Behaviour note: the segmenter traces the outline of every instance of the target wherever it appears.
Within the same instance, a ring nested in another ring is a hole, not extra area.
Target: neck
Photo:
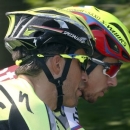
[[[34,77],[25,75],[19,75],[20,78],[24,78],[33,88],[36,94],[40,99],[41,100],[52,110],[55,110],[57,105],[57,91],[55,85],[53,83],[49,82],[45,74],[43,73],[45,72],[41,72],[38,76]]]

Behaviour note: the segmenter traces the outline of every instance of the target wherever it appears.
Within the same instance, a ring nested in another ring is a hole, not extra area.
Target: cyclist
[[[89,63],[88,67],[86,71],[89,76],[89,79],[86,86],[83,91],[83,98],[86,100],[91,103],[95,102],[98,98],[104,96],[104,93],[109,89],[107,88],[115,86],[117,85],[117,81],[116,76],[122,64],[120,61],[129,62],[130,60],[130,34],[128,30],[120,20],[113,15],[107,12],[97,8],[93,6],[79,6],[75,7],[71,7],[65,8],[65,10],[70,11],[77,15],[82,16],[86,21],[91,29],[93,34],[96,39],[95,51],[93,57]],[[79,122],[77,108],[72,108],[64,107],[64,110],[67,116],[70,125],[73,130],[81,128],[79,124]]]
[[[77,105],[78,99],[82,94],[81,92],[85,85],[84,82],[87,82],[86,65],[87,67],[88,56],[92,56],[93,52],[94,38],[87,24],[83,18],[79,15],[75,15],[70,12],[54,8],[46,8],[42,9],[38,9],[23,11],[9,12],[6,14],[9,19],[9,27],[5,39],[5,45],[7,49],[11,54],[13,59],[18,67],[15,72],[19,78],[4,81],[0,83],[0,108],[0,130],[46,130],[69,129],[69,125],[65,116],[64,118],[64,114],[61,120],[61,115],[58,119],[54,114],[53,111],[59,111],[62,105],[69,107],[73,107]]]

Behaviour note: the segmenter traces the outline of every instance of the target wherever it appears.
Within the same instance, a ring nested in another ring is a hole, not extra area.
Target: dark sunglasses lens
[[[81,63],[81,69],[84,71],[86,71],[87,67],[88,59],[85,59],[83,63]]]
[[[110,69],[108,69],[106,70],[106,74],[110,76],[111,77],[113,77],[115,74],[116,76],[116,74],[119,70],[121,66],[121,64],[114,64],[116,65],[112,64],[114,65],[110,65]]]

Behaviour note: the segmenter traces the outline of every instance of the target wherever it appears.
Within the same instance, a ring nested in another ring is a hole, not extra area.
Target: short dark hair
[[[46,45],[45,45],[42,47],[36,50],[30,50],[30,51],[28,50],[24,47],[23,46],[15,48],[12,53],[12,57],[14,61],[21,59],[33,54],[45,54],[43,55],[48,54],[59,54],[64,53],[66,54],[72,52],[74,53],[76,50],[75,50],[71,47],[64,45],[66,44],[56,43],[51,43]],[[35,58],[31,59],[24,64],[20,65],[16,70],[16,72],[15,70],[16,75],[24,74],[25,75],[36,76],[42,71],[41,64],[37,59],[38,58],[33,57]],[[46,57],[42,60],[44,60],[45,63],[47,61],[49,57]]]

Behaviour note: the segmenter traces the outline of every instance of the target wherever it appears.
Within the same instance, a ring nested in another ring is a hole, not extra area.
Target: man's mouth
[[[78,93],[78,96],[81,97],[82,95],[82,89],[80,88],[77,89]]]

